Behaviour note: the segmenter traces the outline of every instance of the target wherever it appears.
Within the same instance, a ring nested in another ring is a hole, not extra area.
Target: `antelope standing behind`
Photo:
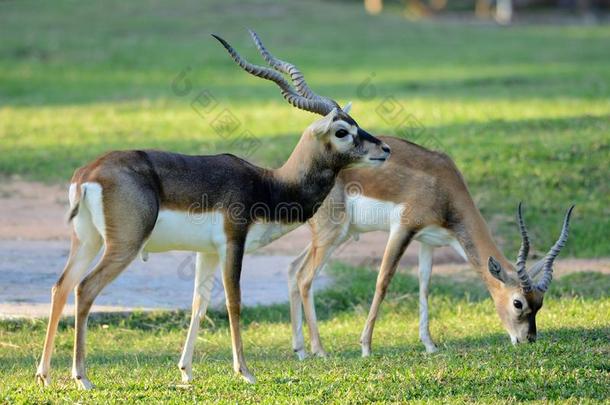
[[[376,166],[387,160],[390,148],[365,131],[331,99],[316,95],[307,86],[301,73],[288,63],[295,88],[291,87],[281,74],[271,69],[250,64],[239,56],[227,42],[215,35],[238,65],[249,73],[276,83],[285,99],[295,107],[325,116],[306,129],[286,163],[278,169],[263,169],[233,155],[191,156],[159,151],[117,151],[108,153],[76,171],[71,181],[69,194],[72,229],[71,251],[63,273],[52,290],[51,312],[41,360],[36,374],[37,380],[45,385],[50,383],[50,362],[57,325],[69,291],[76,288],[75,339],[72,375],[79,387],[85,389],[93,387],[85,371],[85,336],[90,308],[100,291],[120,274],[139,253],[185,250],[198,252],[191,323],[179,365],[185,381],[191,380],[192,354],[200,320],[205,314],[210,297],[201,287],[213,278],[216,265],[221,263],[230,324],[234,370],[250,383],[256,381],[245,363],[239,326],[240,312],[240,278],[243,255],[291,230],[311,217],[334,185],[336,176],[341,169],[360,165]],[[105,250],[98,264],[85,276],[88,266],[103,245]]]
[[[370,355],[373,330],[380,306],[403,253],[412,240],[420,241],[419,262],[419,296],[420,314],[419,335],[427,351],[434,353],[437,349],[429,333],[428,300],[428,289],[432,268],[432,256],[435,247],[450,246],[472,265],[487,286],[502,322],[513,344],[536,340],[536,314],[542,306],[544,295],[552,279],[554,261],[567,240],[570,217],[574,206],[567,211],[559,239],[544,258],[527,271],[526,262],[529,251],[529,239],[519,203],[517,217],[522,242],[515,267],[503,254],[495,243],[483,218],[472,199],[464,178],[452,160],[445,154],[429,150],[402,139],[391,137],[379,137],[392,148],[392,155],[386,164],[377,168],[354,168],[341,171],[333,188],[318,211],[308,222],[312,231],[312,242],[291,264],[289,272],[289,291],[294,351],[301,360],[306,357],[302,324],[303,308],[310,333],[311,350],[314,355],[325,356],[317,325],[312,287],[313,277],[325,266],[335,249],[351,237],[361,233],[379,230],[389,231],[389,237],[378,275],[374,297],[361,338],[362,356]],[[279,71],[289,73],[283,61],[276,59],[253,33],[256,46],[267,63]],[[532,280],[542,271],[542,279],[536,283]]]
[[[373,330],[381,303],[403,253],[412,240],[420,241],[419,260],[419,336],[428,352],[435,352],[437,348],[430,334],[428,311],[428,289],[432,268],[432,256],[435,247],[450,246],[469,262],[484,282],[494,302],[498,314],[513,344],[536,340],[536,317],[553,276],[553,262],[567,241],[570,216],[574,207],[570,207],[565,216],[559,239],[544,258],[526,271],[526,261],[529,250],[529,239],[522,216],[520,203],[517,216],[522,242],[516,264],[512,264],[496,245],[482,216],[474,203],[464,179],[452,160],[445,154],[428,150],[415,144],[398,138],[381,136],[381,139],[391,147],[392,155],[386,164],[376,169],[359,168],[342,171],[339,175],[335,186],[316,215],[308,222],[312,230],[312,242],[291,264],[289,272],[289,290],[294,351],[301,360],[306,357],[302,325],[302,307],[309,327],[312,354],[325,357],[317,326],[312,286],[313,278],[327,263],[335,249],[351,237],[361,233],[380,230],[390,232],[378,275],[374,296],[361,338],[362,356],[370,355]],[[542,276],[539,282],[533,281],[540,272]]]

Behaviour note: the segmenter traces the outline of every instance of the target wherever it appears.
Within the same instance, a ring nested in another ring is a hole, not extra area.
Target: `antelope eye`
[[[514,300],[513,303],[514,307],[518,309],[522,309],[523,308],[523,304],[522,303],[520,300]]]
[[[342,138],[348,135],[350,133],[347,130],[343,129],[338,129],[340,130],[336,131],[335,136],[338,138]]]

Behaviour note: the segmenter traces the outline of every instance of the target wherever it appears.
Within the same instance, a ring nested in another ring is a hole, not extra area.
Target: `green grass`
[[[610,79],[609,26],[527,26],[505,27],[428,22],[412,23],[394,14],[367,17],[359,3],[279,1],[263,0],[244,5],[236,0],[192,1],[169,5],[161,1],[133,2],[0,2],[0,175],[14,175],[51,182],[67,182],[73,170],[109,148],[160,148],[192,154],[231,151],[242,155],[250,149],[234,143],[236,136],[218,136],[210,122],[226,108],[241,122],[236,134],[247,128],[261,143],[249,157],[260,164],[277,166],[287,157],[302,130],[315,116],[288,107],[272,84],[252,78],[238,69],[208,33],[219,32],[251,60],[261,63],[244,28],[254,27],[275,53],[300,65],[315,90],[344,102],[354,100],[354,116],[374,134],[400,134],[422,144],[441,149],[453,157],[469,182],[472,193],[507,253],[516,252],[518,238],[513,218],[517,203],[523,199],[536,250],[544,251],[557,235],[564,209],[576,202],[572,236],[564,254],[583,257],[610,255],[609,175],[610,171]],[[190,105],[202,90],[209,91],[218,103],[214,111],[202,117]],[[378,113],[380,103],[390,97],[404,108],[398,116]],[[184,94],[173,90],[172,83],[189,67],[187,77],[192,88]]]
[[[176,365],[188,322],[186,312],[134,313],[127,317],[108,315],[91,319],[88,337],[89,376],[97,386],[93,392],[79,392],[70,378],[73,329],[68,321],[61,323],[53,365],[53,386],[45,391],[35,385],[33,376],[44,335],[45,321],[0,321],[0,402],[47,402],[168,401],[296,403],[393,401],[510,402],[526,400],[566,400],[571,403],[605,401],[610,393],[610,328],[608,324],[610,276],[593,273],[583,273],[556,280],[538,317],[539,339],[535,344],[513,347],[500,325],[492,303],[481,284],[473,281],[458,282],[442,277],[434,277],[431,292],[431,329],[442,349],[438,354],[426,355],[417,337],[417,281],[413,276],[400,274],[395,278],[376,328],[373,342],[374,356],[366,359],[360,358],[358,340],[373,289],[375,274],[368,270],[335,265],[333,272],[337,280],[335,289],[317,294],[322,336],[331,355],[329,359],[310,359],[300,362],[292,357],[287,305],[246,309],[244,313],[244,339],[247,358],[259,381],[254,387],[244,383],[232,374],[230,344],[226,315],[221,312],[212,312],[213,327],[207,321],[198,341],[194,365],[195,379],[190,387],[181,387]]]

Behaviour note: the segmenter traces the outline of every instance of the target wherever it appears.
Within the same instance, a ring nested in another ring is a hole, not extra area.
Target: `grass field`
[[[67,182],[74,169],[106,150],[120,148],[160,148],[194,154],[233,151],[266,165],[277,166],[284,160],[314,116],[290,107],[271,83],[250,77],[238,69],[208,33],[220,33],[253,61],[261,62],[244,28],[254,27],[275,53],[300,65],[315,90],[343,102],[354,101],[354,116],[372,133],[401,135],[450,154],[461,168],[484,215],[489,219],[501,244],[514,252],[518,240],[513,218],[517,202],[523,200],[537,250],[547,249],[558,232],[563,211],[572,203],[577,203],[571,239],[564,254],[585,257],[609,255],[610,93],[610,26],[520,26],[505,29],[490,25],[465,25],[432,22],[410,23],[397,15],[367,16],[359,4],[336,2],[260,1],[243,5],[239,1],[187,1],[174,6],[160,2],[57,2],[42,4],[25,1],[0,3],[0,174],[18,174],[30,179]],[[215,120],[225,109],[237,122],[235,131],[216,131]],[[255,148],[245,147],[240,136],[245,129],[259,142]],[[203,110],[201,91],[215,100],[211,111]]]
[[[371,297],[375,274],[367,270],[336,266],[333,271],[340,287],[319,294],[318,301],[322,336],[331,355],[328,359],[311,358],[301,362],[292,357],[287,304],[245,310],[245,348],[250,367],[259,379],[254,387],[244,383],[232,373],[230,343],[226,315],[216,312],[211,314],[214,325],[207,323],[198,341],[194,365],[195,380],[189,388],[181,386],[177,362],[188,322],[188,313],[133,314],[127,318],[113,317],[91,319],[88,337],[89,376],[97,386],[91,393],[78,391],[70,377],[73,328],[65,322],[59,334],[53,372],[53,386],[45,391],[34,384],[34,372],[44,334],[44,321],[0,321],[0,402],[41,402],[174,401],[275,403],[279,402],[344,403],[405,400],[467,402],[478,400],[489,402],[511,402],[523,400],[568,400],[573,403],[607,401],[610,391],[610,329],[608,325],[610,277],[594,273],[573,274],[556,281],[538,317],[539,339],[535,344],[512,347],[482,286],[472,281],[458,283],[442,277],[433,278],[431,297],[432,332],[442,349],[435,355],[426,355],[417,337],[417,280],[412,276],[396,275],[375,332],[372,358],[361,359],[358,340]]]

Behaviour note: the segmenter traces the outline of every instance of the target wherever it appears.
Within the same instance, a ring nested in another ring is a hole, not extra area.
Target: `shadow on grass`
[[[316,307],[319,320],[326,320],[344,313],[367,311],[373,296],[377,273],[365,268],[356,268],[336,262],[331,270],[335,281],[333,286],[316,294]],[[181,310],[177,311],[164,311],[93,314],[89,322],[90,327],[108,325],[130,329],[163,332],[174,330],[186,330],[190,320],[190,311]],[[610,290],[610,275],[594,272],[573,273],[554,281],[553,286],[547,295],[553,299],[570,299],[576,297],[591,300],[607,297]],[[488,299],[489,295],[484,286],[478,279],[460,281],[444,276],[433,276],[430,292],[432,299],[440,299],[452,302],[480,302]],[[383,305],[398,311],[417,316],[418,306],[418,280],[413,274],[395,274]],[[242,311],[242,325],[247,328],[251,323],[290,323],[288,304],[276,304],[269,306],[245,307]],[[0,320],[0,328],[7,331],[28,330],[45,330],[46,319],[34,320]],[[225,310],[212,310],[207,313],[214,324],[205,326],[213,330],[228,327],[228,318]],[[60,322],[60,329],[73,328],[73,317],[67,317]]]
[[[446,100],[528,100],[533,98],[569,95],[572,99],[607,99],[607,92],[603,90],[604,77],[580,77],[571,73],[555,73],[551,76],[540,73],[496,75],[485,75],[455,79],[386,79],[375,82],[373,91],[369,87],[370,74],[381,72],[378,68],[367,72],[363,70],[360,81],[336,84],[318,83],[315,90],[320,94],[328,95],[336,99],[352,99],[365,90],[369,92],[374,91],[380,102],[387,97],[429,98]],[[172,92],[171,84],[182,68],[174,70],[146,72],[160,78],[145,82],[137,87],[126,86],[125,78],[103,77],[105,71],[100,72],[100,76],[90,74],[65,82],[60,89],[57,83],[43,78],[45,96],[33,93],[28,97],[22,89],[24,85],[19,82],[9,84],[15,89],[6,96],[0,95],[0,104],[15,107],[47,107],[56,108],[89,106],[99,104],[113,104],[132,103],[141,104],[173,102],[182,98]],[[278,92],[273,86],[244,81],[240,78],[237,83],[218,85],[212,81],[199,78],[199,87],[182,100],[191,103],[199,91],[208,90],[216,97],[224,99],[231,103],[276,102],[280,100]],[[142,77],[138,71],[126,73],[142,83]],[[573,82],[580,83],[584,89],[573,90]],[[573,69],[577,70],[578,66],[574,65]]]
[[[0,160],[0,173],[13,174],[18,173],[38,179],[57,181],[69,179],[74,170],[103,153],[115,149],[160,149],[189,154],[211,154],[229,152],[266,167],[278,167],[284,163],[298,142],[303,128],[294,128],[294,132],[269,136],[253,132],[253,137],[261,143],[252,145],[240,142],[238,138],[231,136],[223,138],[214,135],[211,128],[201,130],[201,138],[180,138],[144,130],[137,137],[130,133],[109,133],[102,142],[96,137],[81,139],[78,144],[66,144],[58,138],[54,144],[39,148],[34,145],[22,146]],[[578,146],[572,143],[560,145],[530,134],[542,132],[572,131],[576,129],[603,128],[610,119],[609,115],[577,115],[563,118],[535,118],[516,120],[504,120],[500,119],[447,125],[424,126],[417,120],[389,123],[400,127],[381,131],[376,128],[367,128],[376,135],[396,136],[433,150],[442,150],[452,155],[449,149],[454,148],[460,151],[463,140],[478,135],[486,137],[478,141],[504,145],[503,150],[510,150],[512,158],[516,152],[524,159],[534,158],[538,161],[547,163],[557,160],[560,152],[574,160],[574,171],[591,169],[581,161],[592,153],[602,154],[608,149],[604,143]],[[497,149],[478,146],[476,159],[505,159],[499,155]],[[525,140],[536,145],[531,151],[522,147]],[[597,172],[588,170],[585,177],[598,176]],[[470,156],[462,151],[461,159]],[[470,182],[476,182],[476,178],[471,177]],[[399,118],[404,119],[407,112]]]

